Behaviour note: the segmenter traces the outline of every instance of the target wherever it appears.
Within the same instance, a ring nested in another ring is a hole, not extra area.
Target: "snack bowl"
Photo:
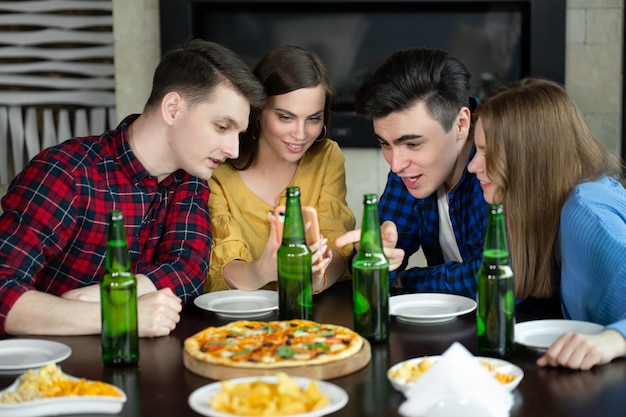
[[[397,363],[388,369],[387,373],[387,377],[393,388],[400,392],[405,393],[424,374],[430,369],[427,362],[422,361],[430,361],[430,366],[435,366],[442,356],[426,356],[414,358]],[[475,357],[493,376],[501,382],[503,387],[510,391],[514,390],[520,383],[524,375],[522,369],[512,363],[499,359],[487,357]],[[499,378],[505,378],[510,381],[504,382]],[[421,364],[424,370],[419,370]]]
[[[126,395],[123,390],[115,386],[118,396],[108,395],[64,395],[52,397],[39,398],[17,402],[0,403],[0,417],[35,417],[53,415],[78,414],[87,414],[91,413],[106,414],[118,414],[122,409],[127,399]],[[7,394],[12,394],[17,391],[20,385],[21,379],[25,377],[28,371],[16,379],[11,385],[0,392],[0,398]],[[81,379],[65,374],[69,381],[80,381]],[[34,371],[36,376],[45,366]],[[96,381],[84,380],[85,383],[100,382]]]
[[[258,381],[263,381],[268,383],[275,384],[279,382],[278,376],[267,375],[262,376],[235,378],[212,383],[199,388],[192,392],[188,399],[188,403],[191,409],[201,415],[213,417],[233,417],[241,415],[223,412],[215,409],[211,406],[211,400],[222,388],[222,383],[227,382],[231,384],[237,384]],[[296,414],[290,414],[289,417],[320,417],[334,412],[344,407],[348,401],[348,395],[344,389],[329,382],[318,380],[314,380],[318,387],[319,391],[329,399],[329,403],[327,406],[308,412]],[[313,379],[300,377],[293,377],[289,376],[290,381],[295,381],[303,391],[306,389]]]

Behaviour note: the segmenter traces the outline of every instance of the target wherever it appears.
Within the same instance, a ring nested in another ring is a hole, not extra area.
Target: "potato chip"
[[[224,380],[221,384],[221,389],[210,399],[210,406],[217,411],[245,416],[284,416],[309,412],[330,405],[330,400],[319,389],[316,381],[312,380],[306,388],[302,389],[297,381],[291,378],[285,372],[278,372],[276,376],[276,383],[269,382],[259,379],[254,381],[235,383]]]
[[[432,360],[426,355],[421,361],[415,362],[406,362],[401,366],[394,370],[389,373],[391,377],[400,381],[407,384],[413,383],[423,376],[423,374],[429,370],[433,365]]]

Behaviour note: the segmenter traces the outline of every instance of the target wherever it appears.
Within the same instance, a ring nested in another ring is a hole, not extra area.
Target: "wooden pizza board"
[[[192,372],[199,375],[210,379],[219,380],[251,376],[270,375],[274,375],[278,372],[284,372],[292,376],[298,376],[321,380],[326,379],[331,379],[350,374],[365,367],[369,363],[371,356],[371,350],[369,342],[363,338],[363,346],[361,350],[350,357],[337,361],[324,364],[310,365],[306,365],[294,367],[284,367],[267,369],[263,369],[236,367],[207,363],[191,356],[183,348],[183,361],[186,368]]]

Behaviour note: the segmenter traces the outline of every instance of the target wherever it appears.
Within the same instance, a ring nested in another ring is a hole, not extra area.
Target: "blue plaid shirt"
[[[379,204],[380,221],[392,220],[398,227],[399,238],[397,246],[405,251],[406,256],[400,268],[390,274],[390,280],[393,285],[401,272],[402,290],[414,292],[446,292],[476,298],[476,272],[481,263],[484,239],[486,229],[488,204],[484,200],[480,185],[474,174],[469,173],[466,166],[460,181],[448,195],[449,203],[450,217],[456,240],[463,262],[444,261],[439,239],[439,220],[436,193],[424,199],[417,199],[410,194],[400,178],[392,172],[389,173],[387,183]],[[422,247],[428,266],[406,269],[409,257]],[[476,152],[473,148],[468,163]]]

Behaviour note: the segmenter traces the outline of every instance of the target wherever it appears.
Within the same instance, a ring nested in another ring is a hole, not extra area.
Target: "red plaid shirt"
[[[207,203],[210,191],[206,182],[179,170],[160,182],[149,174],[131,150],[128,142],[127,129],[137,116],[133,115],[125,119],[116,129],[99,136],[72,139],[43,151],[13,180],[2,202],[4,212],[0,218],[0,333],[4,333],[4,321],[10,309],[24,291],[36,290],[60,296],[66,291],[98,283],[104,271],[109,211],[120,210],[124,213],[129,251],[134,271],[148,276],[157,288],[170,287],[185,303],[202,293],[207,271],[212,237]]]

